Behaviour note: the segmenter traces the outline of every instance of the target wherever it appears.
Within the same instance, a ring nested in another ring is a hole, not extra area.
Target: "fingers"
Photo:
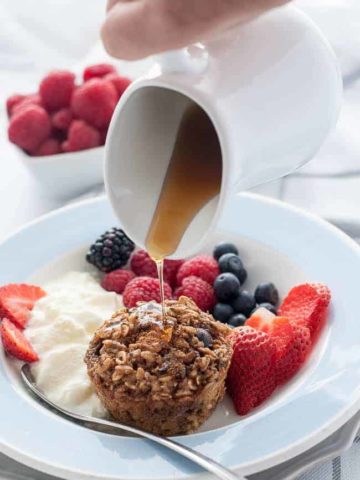
[[[206,38],[233,25],[247,21],[257,15],[270,8],[286,3],[287,0],[129,0],[108,0],[108,14],[102,29],[102,37],[104,45],[109,54],[124,59],[135,59],[168,50],[177,49]]]

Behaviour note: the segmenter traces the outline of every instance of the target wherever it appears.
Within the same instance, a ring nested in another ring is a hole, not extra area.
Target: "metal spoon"
[[[36,398],[47,408],[53,412],[77,424],[93,430],[114,434],[123,434],[124,431],[145,438],[168,448],[183,456],[199,465],[204,469],[214,474],[219,478],[226,480],[246,480],[241,475],[241,477],[232,472],[213,460],[198,452],[166,437],[159,436],[131,426],[103,419],[90,417],[71,412],[51,402],[36,385],[28,364],[24,364],[21,369],[21,377],[25,385]]]

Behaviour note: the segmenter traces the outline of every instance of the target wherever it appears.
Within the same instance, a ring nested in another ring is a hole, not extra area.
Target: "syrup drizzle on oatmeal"
[[[166,318],[163,315],[162,305],[156,302],[148,302],[136,307],[137,316],[139,323],[145,325],[150,323],[156,325],[161,328],[165,327],[162,318]]]
[[[159,279],[163,319],[166,315],[164,298],[163,260],[175,252],[186,230],[199,211],[213,198],[220,192],[222,177],[222,158],[219,140],[214,127],[208,116],[198,105],[192,104],[185,112],[180,123],[173,150],[164,180],[159,198],[146,239],[146,247],[152,259],[156,262]]]
[[[156,261],[157,270],[160,286],[160,293],[162,312],[162,316],[165,321],[166,318],[165,295],[164,292],[164,285],[163,268],[164,262],[162,259]]]

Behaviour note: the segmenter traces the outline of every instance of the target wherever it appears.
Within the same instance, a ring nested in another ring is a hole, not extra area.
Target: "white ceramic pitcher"
[[[186,257],[198,251],[216,223],[226,201],[234,193],[286,175],[311,159],[336,121],[341,101],[342,83],[336,59],[328,44],[316,27],[306,16],[293,7],[286,7],[271,12],[248,24],[239,26],[212,42],[159,56],[158,61],[147,75],[134,82],[121,99],[114,113],[107,138],[105,160],[105,181],[108,194],[114,210],[125,231],[139,246],[144,248],[146,236],[159,196],[181,118],[186,108],[195,102],[205,111],[215,127],[221,145],[223,168],[221,194],[200,211],[187,230],[172,258]]]

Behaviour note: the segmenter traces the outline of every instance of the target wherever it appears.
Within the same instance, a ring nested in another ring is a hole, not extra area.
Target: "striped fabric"
[[[296,480],[360,480],[360,436],[357,436],[351,449],[345,452],[341,455],[322,465],[313,469],[297,478]]]

